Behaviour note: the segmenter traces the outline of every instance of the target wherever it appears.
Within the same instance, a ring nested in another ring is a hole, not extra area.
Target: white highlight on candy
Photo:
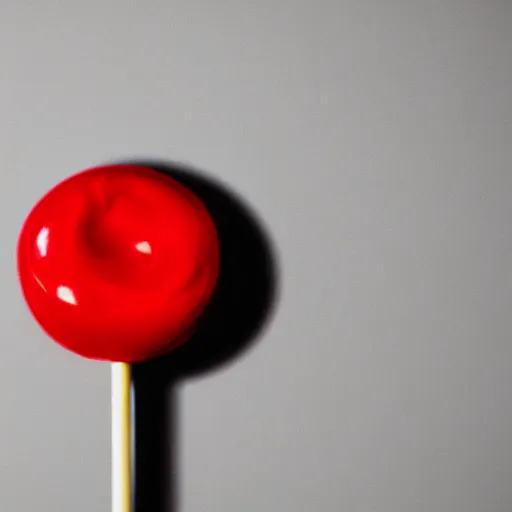
[[[57,297],[63,301],[72,305],[77,305],[77,301],[75,296],[73,292],[69,287],[63,286],[62,285],[57,287],[57,292],[56,290]]]

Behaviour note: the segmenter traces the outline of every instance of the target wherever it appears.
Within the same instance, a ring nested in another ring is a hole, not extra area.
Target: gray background
[[[182,511],[426,511],[509,512],[512,508],[512,302],[511,165],[512,1],[379,1],[237,1],[233,0],[44,2],[3,0],[0,7],[0,192],[2,245],[0,252],[2,358],[0,362],[0,510],[108,511],[110,506],[110,381],[108,366],[74,357],[47,340],[31,319],[18,289],[13,256],[18,229],[31,206],[49,187],[75,171],[113,159],[155,157],[187,161],[232,185],[262,216],[279,251],[281,287],[279,306],[256,344],[232,365],[184,384],[180,390],[180,490]]]

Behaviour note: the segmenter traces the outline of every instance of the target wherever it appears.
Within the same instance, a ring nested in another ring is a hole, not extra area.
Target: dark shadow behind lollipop
[[[268,320],[276,302],[277,270],[272,246],[260,222],[243,201],[224,186],[190,168],[179,164],[150,161],[132,161],[131,164],[142,165],[169,175],[193,191],[205,204],[216,226],[219,238],[221,257],[219,278],[212,299],[201,317],[194,335],[184,345],[167,355],[154,360],[134,365],[135,417],[135,512],[178,512],[178,487],[177,434],[178,420],[176,387],[180,381],[212,371],[232,361],[252,344]]]

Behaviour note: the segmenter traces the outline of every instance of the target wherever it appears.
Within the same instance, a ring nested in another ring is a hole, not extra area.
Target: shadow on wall
[[[155,161],[139,160],[126,163],[148,167],[169,175],[192,190],[205,204],[217,227],[221,254],[220,272],[216,288],[210,302],[200,320],[197,331],[189,341],[170,354],[154,360],[135,365],[133,373],[135,396],[135,512],[178,512],[179,464],[176,447],[178,419],[177,386],[182,380],[212,371],[232,361],[252,344],[268,320],[277,302],[278,274],[274,251],[262,224],[243,201],[224,186],[188,167],[178,164]]]

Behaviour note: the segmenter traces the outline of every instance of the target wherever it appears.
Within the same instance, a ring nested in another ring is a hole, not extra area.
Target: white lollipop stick
[[[112,512],[132,512],[132,458],[131,454],[132,448],[131,421],[131,366],[127,363],[112,363],[112,489]]]

